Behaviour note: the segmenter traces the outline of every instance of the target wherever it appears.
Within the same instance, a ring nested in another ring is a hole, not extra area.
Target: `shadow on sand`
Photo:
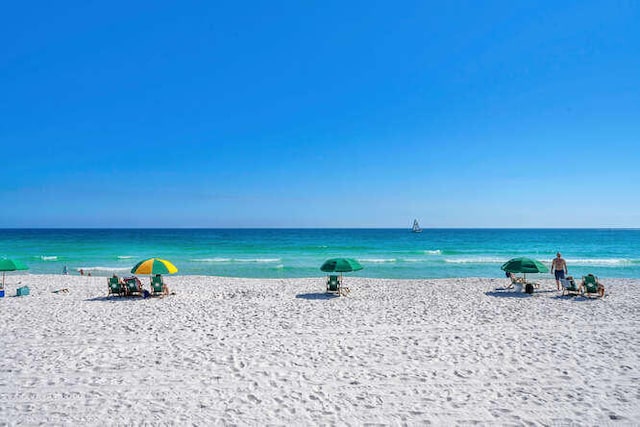
[[[495,291],[491,291],[485,292],[485,295],[494,297],[507,298],[525,298],[534,296],[538,294],[556,293],[558,291],[550,290],[534,290],[533,294],[528,294],[524,292],[516,292],[509,288],[496,288]],[[563,298],[560,296],[556,296],[557,297]]]
[[[497,289],[495,291],[491,291],[485,292],[485,295],[493,297],[506,298],[527,298],[533,296],[524,292],[516,292],[511,290]]]
[[[312,300],[327,300],[337,298],[339,297],[339,295],[334,293],[323,292],[321,293],[312,293],[300,294],[296,295],[296,299],[297,298]]]
[[[99,296],[91,298],[85,299],[85,301],[127,301],[136,300],[149,299],[150,297],[145,298],[145,297],[141,295],[129,296],[122,296],[113,295],[109,296]]]
[[[561,300],[565,300],[584,301],[593,301],[602,299],[603,298],[592,297],[588,297],[583,295],[569,294],[567,295],[558,295],[554,298]]]

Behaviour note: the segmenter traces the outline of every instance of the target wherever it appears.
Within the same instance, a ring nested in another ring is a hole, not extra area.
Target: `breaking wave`
[[[495,264],[499,263],[501,264],[507,261],[507,259],[495,257],[468,257],[466,258],[448,258],[444,260],[445,263],[458,264]]]
[[[578,265],[601,266],[618,266],[631,265],[635,264],[640,263],[640,260],[629,259],[621,258],[586,258],[582,259],[566,259],[568,265]]]
[[[109,272],[124,271],[129,272],[131,268],[123,267],[114,267],[98,266],[94,266],[92,267],[80,267],[76,268],[76,272],[77,271],[83,270],[85,273],[90,272]]]
[[[270,263],[281,262],[281,258],[246,258],[248,259],[240,258],[225,258],[220,257],[216,258],[211,258],[191,259],[190,262],[213,263]]]

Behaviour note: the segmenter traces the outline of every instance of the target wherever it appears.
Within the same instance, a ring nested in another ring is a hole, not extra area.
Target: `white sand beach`
[[[191,424],[278,425],[449,424],[568,425],[639,424],[640,420],[640,280],[604,279],[609,294],[604,300],[559,296],[553,281],[547,279],[532,296],[494,290],[507,284],[504,279],[390,280],[351,278],[345,280],[352,291],[348,297],[329,297],[324,293],[323,279],[237,279],[214,277],[178,276],[165,279],[176,294],[165,298],[107,298],[106,278],[53,275],[13,275],[8,278],[7,297],[0,299],[0,349],[0,424],[18,425]],[[30,296],[14,297],[17,282],[30,287]],[[65,287],[69,293],[51,293]]]

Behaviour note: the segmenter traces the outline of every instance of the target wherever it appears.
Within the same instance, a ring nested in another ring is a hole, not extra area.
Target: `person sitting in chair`
[[[603,284],[598,280],[597,285],[597,292],[600,297],[604,297],[605,292],[605,288]]]
[[[166,296],[170,294],[170,292],[169,288],[164,281],[161,275],[160,274],[156,274],[155,276],[155,280],[152,280],[151,286],[154,287],[154,286],[153,282],[162,284],[161,285],[161,294],[162,296]]]
[[[165,296],[169,295],[170,293],[169,287],[163,281],[162,286],[162,295]]]
[[[507,276],[510,280],[509,288],[510,287],[517,283],[525,285],[525,281],[524,278],[518,277],[512,272],[508,272],[507,275]]]

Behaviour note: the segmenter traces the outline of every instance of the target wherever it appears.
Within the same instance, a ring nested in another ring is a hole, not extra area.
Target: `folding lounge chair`
[[[519,277],[512,273],[509,273],[510,283],[505,289],[512,289],[517,292],[521,292],[526,283],[525,284],[524,278]]]
[[[562,296],[563,295],[579,295],[581,292],[580,286],[576,285],[575,281],[574,281],[573,277],[569,276],[565,279],[560,279],[561,284],[563,288]]]
[[[125,279],[126,293],[126,295],[132,296],[137,295],[142,295],[142,288],[141,283],[137,277],[130,277]]]
[[[598,277],[591,274],[582,277],[582,284],[584,291],[585,296],[589,297],[594,296],[599,297],[598,288],[599,282]]]
[[[151,277],[151,291],[152,295],[163,295],[164,293],[164,285],[162,276],[158,275]]]
[[[340,292],[340,286],[341,284],[338,276],[336,275],[331,275],[328,277],[327,284],[327,292]]]
[[[113,294],[120,296],[124,295],[124,291],[123,286],[122,286],[118,277],[112,277],[108,278],[108,296],[112,295]]]

